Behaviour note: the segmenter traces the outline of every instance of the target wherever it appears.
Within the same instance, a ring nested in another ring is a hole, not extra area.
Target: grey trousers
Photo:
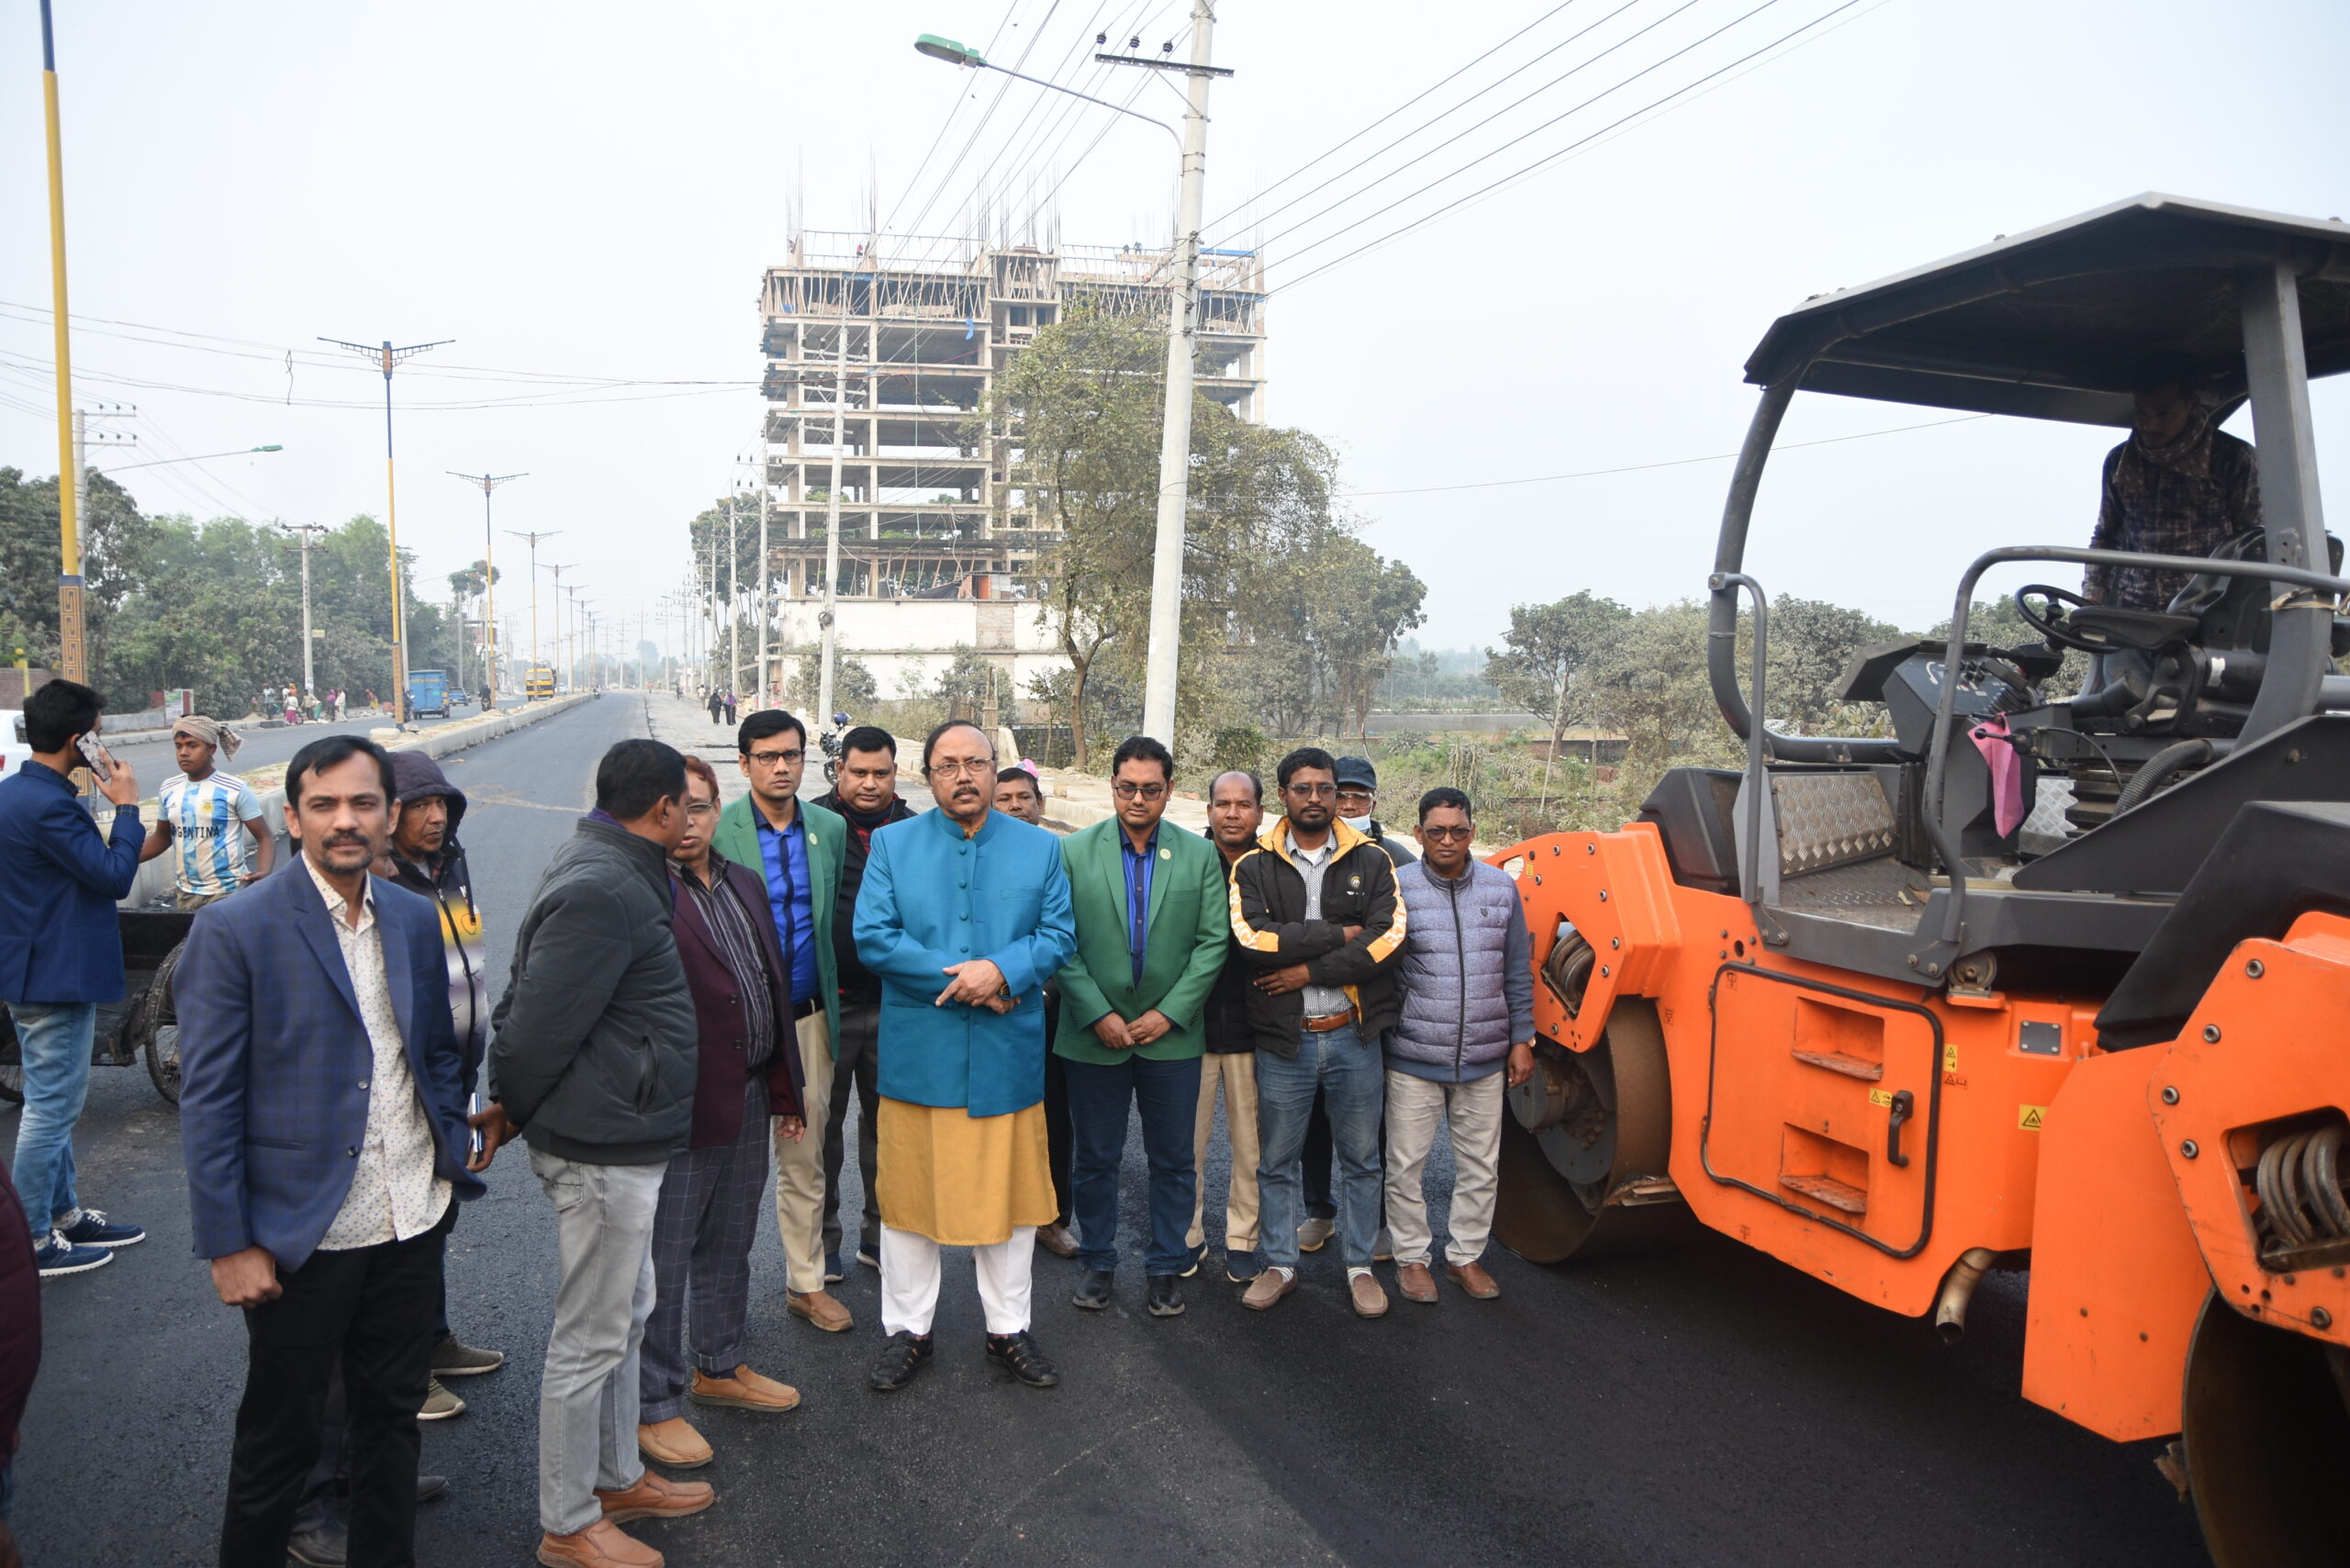
[[[644,1330],[639,1377],[641,1423],[663,1422],[680,1414],[690,1372],[686,1350],[689,1318],[693,1366],[714,1377],[731,1376],[741,1361],[750,1285],[750,1256],[768,1169],[768,1095],[765,1083],[755,1076],[746,1087],[742,1131],[732,1144],[687,1151],[671,1159],[662,1180],[651,1240],[656,1299]]]
[[[858,1242],[861,1249],[877,1257],[881,1226],[876,1177],[878,1159],[878,1035],[879,1002],[842,1000],[839,1005],[841,1030],[836,1048],[823,1140],[825,1182],[822,1235],[826,1254],[843,1253],[845,1234],[841,1217],[840,1179],[845,1157],[845,1124],[852,1092],[856,1097],[859,1122],[857,1142],[863,1204]]]
[[[665,1165],[618,1166],[573,1161],[533,1148],[530,1163],[555,1209],[561,1273],[540,1399],[540,1518],[543,1530],[558,1535],[579,1533],[603,1518],[595,1490],[633,1486],[644,1473],[637,1444],[641,1343],[656,1294],[651,1244]]]

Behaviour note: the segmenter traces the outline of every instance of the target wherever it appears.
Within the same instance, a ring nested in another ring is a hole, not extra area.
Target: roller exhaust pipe
[[[1997,1254],[1990,1249],[1978,1247],[1966,1249],[1952,1266],[1937,1294],[1934,1314],[1935,1331],[1944,1345],[1955,1345],[1964,1338],[1966,1312],[1972,1296],[1982,1277],[1993,1266]]]

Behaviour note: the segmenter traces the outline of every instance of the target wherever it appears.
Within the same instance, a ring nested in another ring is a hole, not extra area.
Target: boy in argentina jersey
[[[216,768],[214,759],[229,760],[242,742],[237,734],[210,718],[192,716],[176,721],[173,729],[174,754],[182,771],[163,783],[158,793],[159,816],[141,849],[142,863],[175,847],[174,875],[179,909],[194,911],[270,872],[274,846],[256,792],[240,778]]]

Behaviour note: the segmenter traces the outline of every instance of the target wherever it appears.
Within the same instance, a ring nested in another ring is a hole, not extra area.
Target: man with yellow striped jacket
[[[1371,1269],[1380,1214],[1379,1129],[1384,1085],[1381,1039],[1399,1017],[1395,962],[1406,932],[1392,860],[1376,842],[1336,818],[1336,762],[1326,752],[1307,746],[1284,756],[1276,772],[1284,815],[1233,868],[1229,908],[1239,955],[1258,971],[1248,1001],[1256,1046],[1264,1270],[1244,1296],[1244,1305],[1262,1311],[1296,1288],[1303,1141],[1318,1087],[1331,1119],[1339,1170],[1338,1233],[1353,1309],[1364,1318],[1382,1316],[1389,1303]]]

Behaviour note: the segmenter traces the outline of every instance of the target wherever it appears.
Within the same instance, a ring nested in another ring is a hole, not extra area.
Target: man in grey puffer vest
[[[1493,1299],[1500,1290],[1481,1262],[1493,1225],[1505,1090],[1531,1077],[1534,1024],[1530,940],[1516,883],[1505,872],[1470,858],[1473,824],[1470,799],[1457,789],[1438,788],[1422,796],[1418,810],[1422,860],[1397,869],[1398,890],[1407,913],[1405,944],[1398,958],[1401,1018],[1385,1038],[1386,1123],[1385,1197],[1400,1292],[1408,1302],[1436,1302],[1424,1188],[1425,1165],[1439,1122],[1449,1123],[1456,1162],[1445,1273],[1473,1299]]]

